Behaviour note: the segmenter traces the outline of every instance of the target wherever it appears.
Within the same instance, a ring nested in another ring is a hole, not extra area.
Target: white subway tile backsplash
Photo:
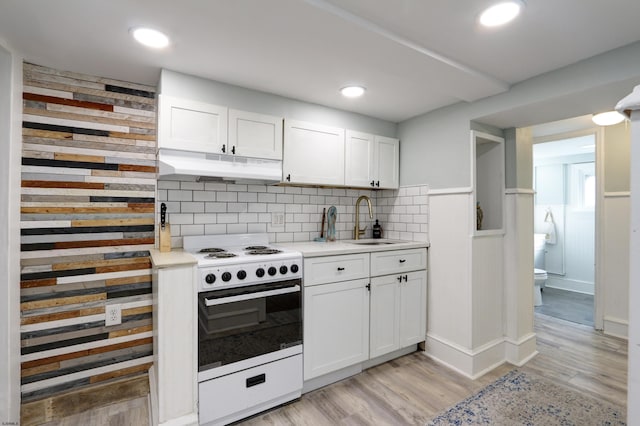
[[[193,194],[193,201],[198,201],[211,202],[216,201],[216,193],[212,191],[194,191]]]
[[[237,192],[217,192],[216,195],[216,201],[221,202],[237,202],[238,194]]]
[[[227,204],[225,203],[208,202],[206,203],[205,204],[205,212],[210,213],[222,212],[226,212],[227,210]]]
[[[205,211],[205,203],[203,202],[181,202],[181,212],[184,213],[204,213]]]
[[[168,201],[192,201],[192,191],[172,190],[168,190],[168,194],[167,197]]]
[[[246,203],[227,203],[227,212],[231,213],[233,212],[238,213],[243,212],[247,212],[248,210],[248,204]]]
[[[266,193],[259,193],[258,196],[258,202],[263,203],[275,203],[276,201],[276,194]]]
[[[249,192],[239,192],[238,195],[238,202],[247,202],[256,203],[257,201],[257,193]]]
[[[361,205],[361,227],[367,226],[365,237],[370,239],[373,222],[378,219],[383,229],[383,237],[421,241],[428,241],[428,189],[427,185],[403,187],[398,190],[383,190],[379,191],[337,188],[288,187],[210,182],[198,182],[187,180],[158,180],[158,211],[160,202],[166,202],[172,229],[172,246],[182,247],[182,236],[186,235],[267,232],[271,242],[309,241],[319,236],[322,211],[333,205],[337,207],[337,217],[336,230],[338,239],[349,239],[353,238],[356,199],[361,195],[368,195],[372,202],[374,219],[369,219],[367,205]],[[272,226],[272,213],[283,213],[285,217],[285,226]]]
[[[181,181],[180,184],[180,189],[185,190],[204,190],[204,182]]]

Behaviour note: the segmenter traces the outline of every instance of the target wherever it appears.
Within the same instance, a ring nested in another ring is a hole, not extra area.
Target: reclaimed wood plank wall
[[[24,63],[21,214],[21,390],[23,402],[44,398],[71,389],[79,389],[118,378],[145,374],[152,362],[152,304],[149,250],[154,244],[154,211],[156,188],[156,95],[154,87],[61,71]],[[105,305],[121,304],[123,324],[105,327]]]

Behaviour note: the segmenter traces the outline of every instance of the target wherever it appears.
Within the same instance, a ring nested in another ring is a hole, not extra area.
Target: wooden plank
[[[130,112],[136,109],[127,108],[128,112],[123,112],[122,107],[119,111],[114,107],[111,111],[103,110],[93,109],[76,106],[56,104],[46,104],[46,111],[55,111],[61,113],[68,113],[82,115],[86,115],[94,117],[101,117],[105,119],[119,120],[127,122],[131,125],[136,125],[133,123],[141,123],[154,124],[156,120],[155,113],[148,111],[149,115],[134,114]],[[155,125],[153,127],[141,126],[139,127],[154,129]]]
[[[102,300],[106,300],[106,293],[97,293],[99,294],[94,294],[79,296],[67,297],[63,297],[55,299],[38,300],[36,301],[24,302],[20,304],[21,311],[25,311],[44,308],[48,307],[61,306],[88,302]]]
[[[107,219],[85,220],[71,220],[71,227],[82,227],[105,226],[122,226],[145,225],[151,225],[155,223],[155,219],[152,217],[145,218]]]
[[[74,154],[58,153],[54,153],[54,160],[67,161],[85,162],[96,163],[105,163],[105,157],[101,156],[82,155]]]
[[[146,264],[125,264],[121,265],[105,266],[96,268],[96,273],[104,273],[111,272],[126,271],[144,269],[151,269],[151,262],[148,260]]]
[[[61,98],[57,97],[23,92],[23,99],[27,100],[71,106],[98,110],[109,111],[114,111],[114,106],[107,104],[102,104],[93,102],[70,99]]]
[[[91,213],[98,214],[136,213],[154,213],[155,207],[142,204],[143,205],[136,205],[128,207],[107,207],[103,208],[99,207],[21,207],[21,213],[30,214],[42,213],[51,214],[87,214]]]
[[[122,310],[122,316],[138,315],[139,314],[149,313],[153,311],[153,306],[151,305],[146,305],[148,306],[143,306],[135,308],[125,309]]]
[[[112,118],[109,116],[104,116],[78,113],[46,109],[46,110],[31,108],[23,108],[23,114],[33,116],[47,117],[61,119],[72,120],[76,122],[92,123],[96,123],[126,127],[133,126],[137,128],[148,129],[155,129],[155,123],[148,120],[140,121],[123,118]],[[84,127],[79,125],[78,125],[78,127]]]
[[[90,383],[96,383],[124,376],[129,375],[133,373],[138,373],[147,372],[149,368],[154,364],[152,363],[148,363],[137,366],[133,366],[128,368],[118,370],[111,372],[90,377]]]
[[[105,307],[94,307],[96,308],[91,308],[68,311],[44,314],[44,315],[23,316],[21,319],[21,325],[36,324],[45,322],[56,321],[65,319],[82,317],[92,315],[101,314],[105,313]]]
[[[20,283],[20,287],[22,288],[26,288],[43,287],[52,286],[56,285],[56,279],[54,278],[47,278],[49,279],[33,280],[21,281]]]
[[[122,171],[134,171],[139,172],[156,173],[157,171],[157,167],[149,166],[132,165],[128,164],[120,164],[119,166],[119,170]]]
[[[87,248],[92,247],[106,247],[111,246],[134,245],[140,245],[155,244],[155,238],[134,238],[128,239],[111,240],[78,241],[60,242],[54,244],[54,250],[59,249]]]
[[[25,79],[23,84],[34,87],[38,87],[66,92],[70,92],[89,95],[97,96],[101,98],[107,98],[116,99],[136,102],[151,105],[156,105],[156,99],[119,93],[96,89],[74,86],[67,84],[48,82],[43,82],[30,79]]]
[[[99,183],[83,182],[56,181],[50,181],[40,180],[42,181],[23,180],[21,186],[24,187],[54,188],[74,188],[97,189],[104,189],[104,184]]]
[[[32,137],[49,139],[53,140],[58,139],[73,139],[73,134],[68,132],[61,132],[57,131],[45,130],[26,128],[22,128],[22,135],[25,136]]]
[[[143,276],[124,277],[120,278],[108,279],[104,282],[106,286],[114,286],[128,284],[133,284],[147,282],[152,282],[152,275],[141,275]]]
[[[148,326],[135,327],[133,328],[120,330],[109,332],[108,338],[113,338],[128,335],[146,332],[147,331],[152,331],[154,326],[150,325],[146,325]]]
[[[114,131],[110,131],[109,136],[117,138],[125,138],[146,141],[156,141],[157,137],[156,135],[152,135],[134,134]]]
[[[58,370],[60,368],[60,364],[56,362],[57,363],[52,363],[41,365],[35,367],[29,368],[25,368],[23,364],[21,370],[21,377],[28,377],[34,375]]]
[[[52,265],[52,270],[66,270],[71,269],[94,268],[108,266],[138,264],[138,265],[143,264],[145,265],[149,263],[149,257],[133,257],[135,258],[111,259],[103,260],[105,259],[94,260],[90,259],[85,261],[75,262],[55,263],[57,264]]]

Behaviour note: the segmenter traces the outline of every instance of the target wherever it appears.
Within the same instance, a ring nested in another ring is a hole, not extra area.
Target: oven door
[[[267,283],[198,293],[199,341],[198,360],[199,372],[229,364],[302,344],[301,279],[297,279],[271,283]]]

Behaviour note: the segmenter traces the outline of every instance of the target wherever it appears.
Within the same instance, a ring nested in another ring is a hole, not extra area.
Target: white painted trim
[[[153,426],[158,425],[159,419],[159,408],[158,391],[158,387],[156,373],[156,365],[155,363],[148,369],[149,387],[150,391],[149,396],[149,415],[150,425]]]
[[[473,192],[473,189],[470,187],[460,187],[456,188],[452,188],[434,189],[429,189],[428,195],[433,196],[443,195],[462,194],[468,194]]]
[[[159,426],[198,426],[199,422],[198,414],[194,412],[177,418],[175,418],[163,423],[160,423]]]
[[[507,362],[520,367],[525,364],[533,358],[539,353],[536,349],[536,333],[532,332],[522,337],[516,341],[505,337],[505,353]]]
[[[604,305],[605,279],[604,272],[605,259],[604,246],[603,242],[605,238],[604,214],[605,186],[605,167],[604,128],[600,127],[595,130],[596,150],[595,160],[596,176],[596,190],[595,223],[594,259],[595,264],[593,290],[594,294],[594,328],[601,331],[604,327]]]
[[[622,319],[609,316],[605,316],[604,321],[603,334],[610,335],[616,337],[622,338],[628,340],[629,332],[629,321]]]
[[[362,372],[362,366],[359,362],[358,364],[348,367],[317,377],[304,381],[302,392],[303,394],[320,388],[339,381],[358,374]]]
[[[523,188],[509,188],[505,189],[505,194],[508,195],[535,195],[535,190],[531,189]]]
[[[491,237],[504,236],[505,234],[505,230],[503,229],[491,229],[489,230],[484,230],[476,231],[470,236],[473,238],[480,238]]]
[[[604,197],[607,198],[624,198],[632,196],[630,191],[622,191],[620,192],[604,192]]]
[[[584,294],[591,295],[595,295],[595,284],[592,282],[583,281],[571,279],[567,279],[561,276],[557,276],[554,274],[550,274],[546,282],[546,287],[568,291]]]
[[[506,340],[502,337],[484,344],[474,349],[469,349],[431,333],[427,333],[427,340],[426,344],[425,355],[463,375],[474,380],[478,378],[502,364],[506,362],[504,345]],[[499,358],[497,361],[488,363],[482,360],[487,359],[495,358],[496,354]]]

